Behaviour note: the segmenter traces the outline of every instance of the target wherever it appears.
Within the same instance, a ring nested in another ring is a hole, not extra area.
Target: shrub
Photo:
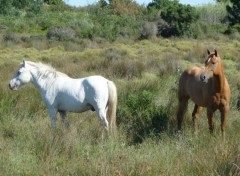
[[[46,37],[47,35],[47,39],[52,40],[62,41],[67,40],[71,40],[75,38],[76,36],[75,32],[74,30],[70,28],[59,27],[56,27],[52,28],[48,31]]]
[[[156,37],[156,36],[158,33],[158,28],[156,23],[154,22],[146,22],[141,26],[140,33],[140,39],[150,39]]]
[[[8,41],[16,43],[20,42],[20,37],[17,35],[13,33],[8,33],[3,36],[3,40],[6,42],[8,42]]]
[[[117,113],[118,119],[118,123],[121,124],[119,125],[124,124],[124,129],[125,127],[129,135],[129,142],[132,143],[137,143],[142,142],[144,138],[152,134],[156,134],[162,132],[162,131],[167,129],[169,116],[166,107],[160,106],[158,108],[154,102],[154,95],[151,91],[144,90],[143,91],[137,94],[132,93],[128,94],[125,98],[125,102],[120,109],[119,108]]]

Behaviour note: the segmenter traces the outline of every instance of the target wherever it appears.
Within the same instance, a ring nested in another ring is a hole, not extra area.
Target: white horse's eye
[[[22,72],[20,71],[18,71],[17,73],[18,77]]]

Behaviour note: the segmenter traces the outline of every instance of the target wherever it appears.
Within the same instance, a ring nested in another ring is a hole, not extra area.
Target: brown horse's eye
[[[217,63],[213,61],[212,64],[213,65],[215,65]]]

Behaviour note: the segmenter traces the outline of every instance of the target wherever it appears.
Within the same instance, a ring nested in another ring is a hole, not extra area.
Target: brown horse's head
[[[216,75],[220,74],[220,73],[222,70],[222,63],[220,57],[219,58],[216,50],[214,50],[214,53],[210,53],[209,49],[208,51],[207,49],[208,55],[208,56],[205,62],[205,68],[203,72],[200,76],[201,81],[206,82],[208,82],[208,80],[211,76],[212,75]]]

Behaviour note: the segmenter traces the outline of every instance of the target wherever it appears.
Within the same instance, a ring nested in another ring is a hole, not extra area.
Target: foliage
[[[13,7],[17,8],[18,9],[22,9],[26,7],[29,7],[32,2],[32,0],[12,0],[12,3]]]
[[[110,6],[113,10],[114,14],[119,15],[137,15],[138,13],[138,6],[136,2],[131,0],[111,0],[110,2]]]
[[[188,37],[201,38],[213,37],[214,38],[221,35],[222,34],[227,30],[228,26],[226,18],[227,15],[226,6],[224,3],[218,3],[214,4],[210,4],[203,6],[198,6],[197,10],[199,14],[199,18],[196,22],[191,24],[189,28],[185,33],[184,35]]]
[[[152,39],[161,36],[165,37],[174,36],[184,37],[203,38],[218,36],[222,36],[228,25],[226,8],[224,7],[228,4],[228,7],[233,8],[234,6],[228,3],[223,3],[210,4],[202,6],[192,7],[188,5],[180,4],[178,0],[153,0],[147,7],[139,5],[134,0],[100,0],[96,4],[85,7],[77,8],[68,6],[61,0],[12,0],[6,1],[0,0],[1,5],[0,10],[1,17],[0,22],[0,32],[15,33],[25,33],[29,32],[34,35],[36,34],[45,35],[51,30],[56,27],[67,28],[71,28],[76,35],[77,39],[87,38],[93,40],[103,40],[115,41],[124,38]],[[239,24],[230,25],[232,34],[239,31]],[[237,9],[234,13],[238,13]]]
[[[47,39],[61,41],[73,40],[76,36],[75,31],[70,28],[57,27],[50,29],[47,33]]]
[[[4,0],[0,0],[0,5],[1,3],[0,8],[0,14],[10,15],[9,14],[11,13],[12,9],[12,0],[7,0],[9,1]]]
[[[230,0],[231,4],[226,7],[228,14],[228,18],[230,22],[231,27],[232,26],[239,25],[240,23],[240,1],[236,0]],[[240,28],[237,27],[237,30],[240,31]]]
[[[218,2],[223,3],[230,2],[230,0],[215,0]]]
[[[43,7],[43,1],[41,0],[7,0],[9,1],[0,0],[0,5],[1,3],[0,10],[0,14],[7,15],[12,15],[18,13],[18,10],[23,10],[31,12],[34,12],[36,14],[41,12]]]
[[[140,37],[138,38],[143,39],[151,39],[157,36],[158,32],[157,24],[154,22],[146,22],[141,26],[140,31]]]
[[[111,5],[106,6],[101,8],[98,3],[96,6],[92,6],[89,10],[92,19],[94,23],[93,32],[94,30],[94,35],[96,35],[107,39],[111,41],[113,41],[122,36],[125,37],[135,36],[138,31],[139,24],[142,22],[137,20],[139,19],[137,18],[141,18],[130,12],[127,14],[122,13],[120,14],[116,12],[118,10]]]
[[[197,8],[197,10],[200,15],[200,17],[199,17],[201,21],[208,24],[209,25],[223,23],[225,20],[227,15],[226,6],[224,3],[218,3],[216,4],[209,4],[205,6],[201,6]]]
[[[118,118],[119,116],[118,122],[120,125],[123,124],[128,132],[132,136],[129,136],[129,141],[133,141],[135,143],[141,142],[147,137],[151,134],[156,133],[162,132],[162,131],[167,129],[168,125],[169,116],[168,115],[167,108],[162,106],[159,107],[155,105],[154,100],[154,96],[152,92],[145,90],[141,91],[143,92],[139,92],[136,94],[128,94],[125,100],[125,105],[121,107],[121,108],[118,112]]]
[[[197,13],[196,8],[189,6],[191,5],[186,5],[180,4],[177,0],[173,1],[166,0],[162,1],[158,0],[154,0],[153,2],[148,5],[148,8],[156,8],[160,10],[162,19],[168,23],[169,24],[169,28],[161,32],[161,35],[166,36],[180,36],[184,34],[189,27],[191,23],[195,21],[199,18],[199,14]]]
[[[58,5],[64,2],[62,1],[64,0],[43,0],[43,2],[48,4],[51,5]]]

